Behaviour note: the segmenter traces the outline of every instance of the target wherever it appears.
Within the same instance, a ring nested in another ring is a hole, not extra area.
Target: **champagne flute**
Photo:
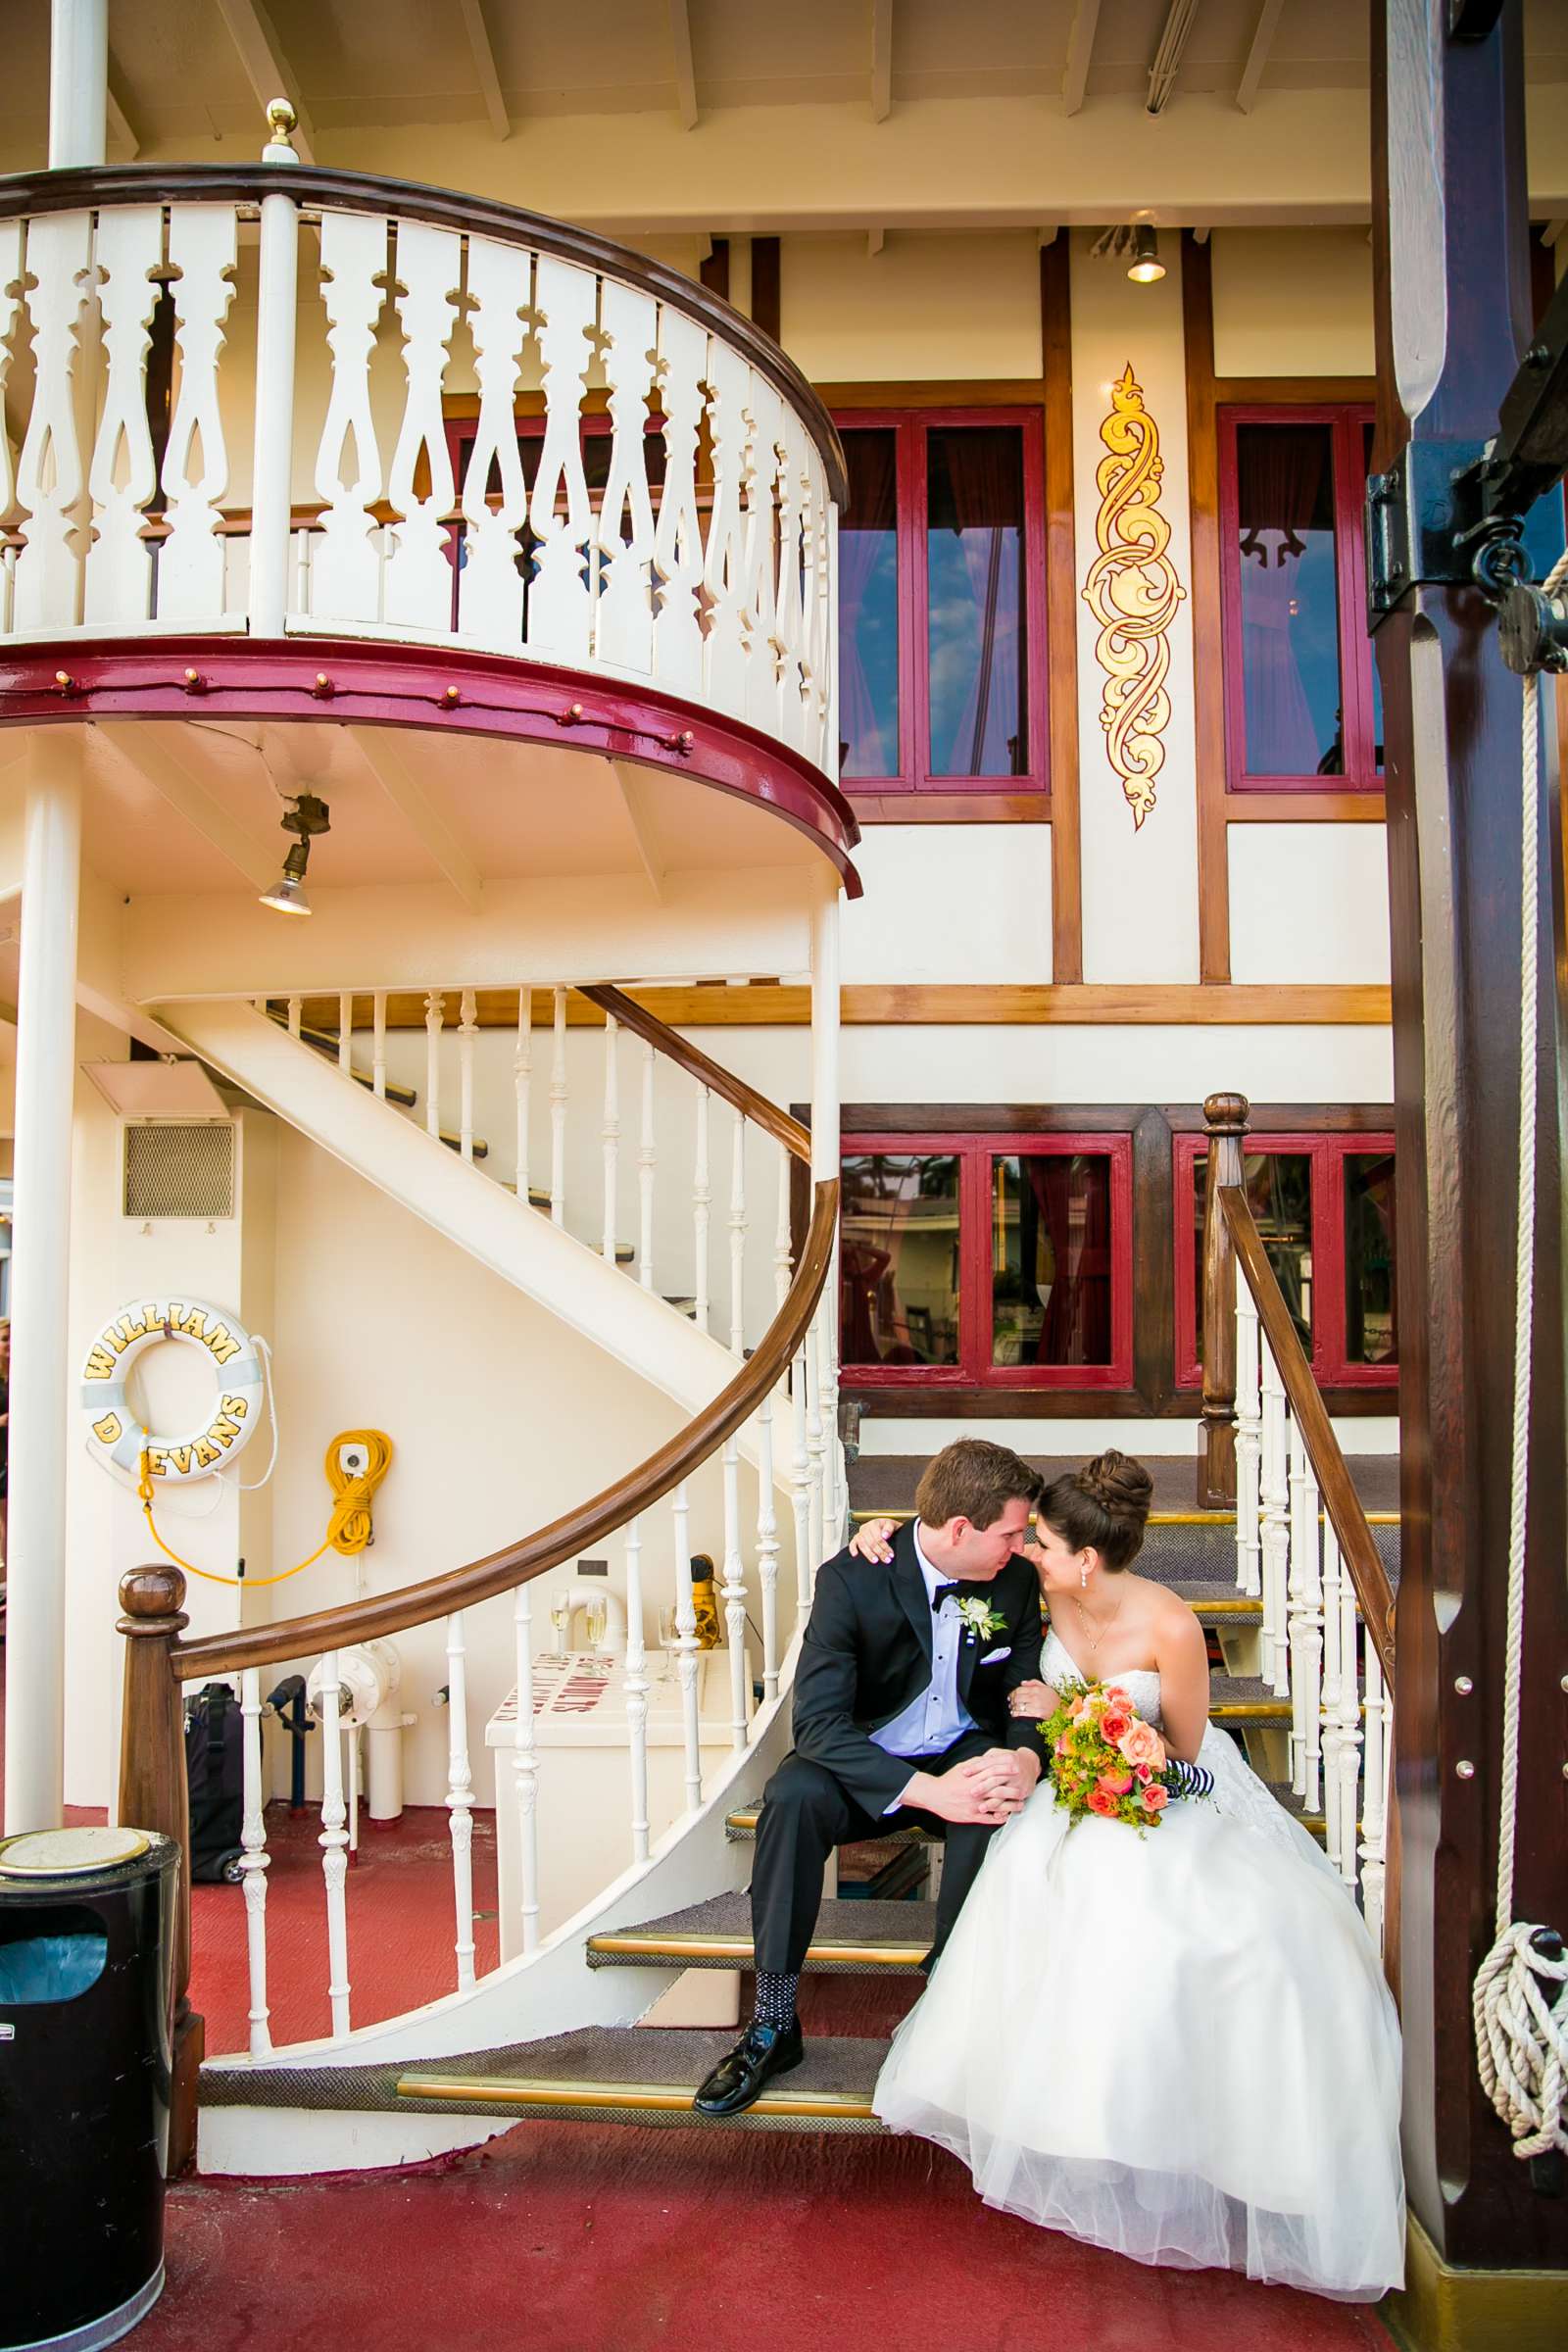
[[[569,1603],[560,1601],[551,1606],[550,1619],[555,1639],[554,1657],[559,1662],[564,1662],[567,1655],[571,1614]]]
[[[585,1604],[584,1613],[586,1637],[589,1649],[596,1652],[600,1650],[605,1639],[608,1621],[608,1607],[605,1595],[596,1595]]]

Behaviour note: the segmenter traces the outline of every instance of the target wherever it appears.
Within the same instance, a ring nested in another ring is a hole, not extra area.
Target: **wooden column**
[[[1223,1187],[1245,1188],[1243,1145],[1250,1109],[1246,1096],[1219,1092],[1204,1099],[1203,1113],[1208,1139],[1205,1177],[1202,1273],[1203,1332],[1201,1422],[1197,1480],[1197,1500],[1199,1509],[1234,1509],[1237,1497],[1235,1403],[1236,1397],[1236,1261],[1234,1244],[1218,1200]]]
[[[184,1752],[182,1695],[173,1661],[179,1634],[189,1621],[183,1610],[185,1576],[173,1566],[150,1565],[129,1572],[121,1580],[120,1596],[124,1612],[117,1628],[126,1639],[118,1814],[122,1825],[161,1833],[178,1842],[181,1852],[176,1905],[169,2175],[175,2178],[195,2156],[198,2080],[204,2049],[204,2021],[189,2005],[191,1946],[188,1794]]]
[[[1404,2149],[1411,2208],[1444,2264],[1468,2271],[1568,2269],[1568,2198],[1540,2193],[1479,2086],[1470,2011],[1474,1972],[1493,1941],[1498,1826],[1513,1389],[1521,936],[1521,684],[1501,663],[1492,607],[1473,585],[1429,580],[1410,585],[1374,636],[1384,697],[1392,930],[1401,1438],[1401,1551],[1395,1702],[1395,1783],[1401,1877],[1398,1969],[1404,2037]],[[1436,85],[1409,61],[1424,54],[1431,13],[1417,0],[1387,0],[1374,13],[1374,173],[1380,471],[1407,445],[1439,486],[1489,438],[1530,330],[1521,25],[1513,0],[1482,40],[1432,34]],[[1558,1127],[1563,1081],[1552,1019],[1541,1019],[1532,1434],[1514,1917],[1568,1926],[1568,1806],[1561,1683],[1568,1657]],[[1541,1015],[1553,986],[1551,856],[1543,856]]]

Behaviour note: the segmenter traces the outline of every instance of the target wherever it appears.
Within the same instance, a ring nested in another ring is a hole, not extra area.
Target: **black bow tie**
[[[931,1602],[933,1612],[939,1612],[945,1600],[951,1595],[958,1595],[962,1590],[958,1582],[946,1582],[936,1585],[932,1592]]]

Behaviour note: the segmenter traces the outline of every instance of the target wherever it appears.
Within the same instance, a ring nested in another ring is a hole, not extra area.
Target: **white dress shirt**
[[[980,1728],[957,1694],[957,1665],[963,1630],[956,1593],[949,1593],[939,1609],[932,1610],[931,1683],[899,1715],[869,1735],[873,1743],[890,1755],[914,1761],[934,1758],[946,1752],[962,1734]],[[940,1584],[951,1582],[932,1566],[920,1545],[917,1520],[913,1529],[914,1551],[923,1578],[928,1605]],[[885,1812],[896,1811],[904,1800],[902,1794]]]

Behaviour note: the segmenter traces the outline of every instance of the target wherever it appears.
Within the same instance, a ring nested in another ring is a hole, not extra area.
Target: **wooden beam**
[[[504,141],[510,138],[513,126],[502,91],[491,38],[484,15],[483,0],[459,0],[473,65],[492,128],[498,140]]]
[[[344,729],[373,777],[409,825],[446,882],[470,912],[478,910],[482,885],[478,868],[444,817],[433,807],[409,768],[394,731],[352,725]]]
[[[1255,103],[1261,78],[1266,67],[1283,9],[1284,0],[1262,0],[1252,37],[1237,88],[1235,102],[1240,112],[1250,113]]]
[[[672,69],[678,113],[683,129],[692,130],[698,125],[699,117],[688,0],[667,0],[672,57]]]
[[[1052,835],[1053,978],[1057,984],[1082,981],[1082,868],[1080,827],[1077,637],[1079,602],[1077,594],[1072,403],[1071,241],[1063,236],[1040,249],[1039,264],[1045,401],[1045,489],[1047,543],[1047,641],[1050,655],[1048,715]]]
[[[167,744],[144,723],[104,721],[96,725],[97,738],[136,774],[256,890],[265,890],[277,880],[288,842],[280,835],[270,839],[253,832],[182,765]]]
[[[315,131],[301,95],[299,82],[289,66],[270,19],[259,0],[216,0],[233,42],[262,116],[272,98],[286,96],[295,109],[297,121],[292,142],[304,163],[315,163]]]
[[[870,112],[872,121],[879,122],[886,120],[891,110],[891,81],[894,0],[871,0]]]
[[[130,119],[123,77],[111,54],[108,66],[106,104],[107,123],[110,136],[124,153],[124,159],[134,161],[141,151],[141,139]]]
[[[1182,293],[1187,406],[1191,568],[1190,592],[1195,666],[1200,972],[1204,984],[1226,984],[1230,977],[1229,901],[1224,686],[1222,663],[1216,401],[1214,395],[1211,248],[1182,233]]]
[[[648,801],[651,780],[644,771],[627,762],[612,760],[607,762],[617,787],[641,863],[657,900],[663,899],[664,871],[653,841]]]
[[[1083,106],[1098,25],[1101,0],[1078,0],[1070,31],[1062,87],[1063,111],[1068,116],[1075,115]]]

